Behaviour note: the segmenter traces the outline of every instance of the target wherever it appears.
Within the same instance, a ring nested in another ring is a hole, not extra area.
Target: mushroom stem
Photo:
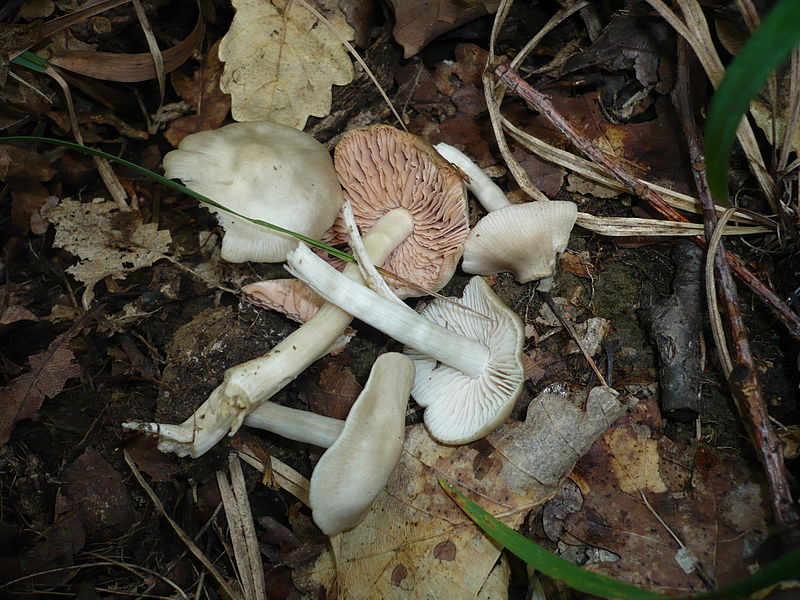
[[[334,304],[325,303],[315,316],[292,333],[265,355],[229,369],[225,372],[224,379],[192,416],[181,424],[175,425],[130,422],[122,424],[125,427],[158,435],[161,452],[174,452],[180,456],[200,457],[225,436],[235,434],[248,414],[294,379],[313,362],[327,353],[353,318],[349,313]],[[391,253],[413,230],[413,222],[409,213],[403,209],[396,209],[383,215],[362,238],[372,263],[382,264]],[[341,276],[347,281],[354,280],[360,285],[363,280],[356,265],[348,264]]]
[[[258,408],[245,418],[244,425],[266,430],[285,438],[325,448],[331,447],[344,429],[345,421],[328,417],[307,411],[286,407],[270,401],[265,401]]]
[[[346,307],[350,314],[410,347],[415,349],[472,377],[477,377],[482,371],[488,359],[488,348],[482,344],[434,324],[405,305],[398,305],[383,298],[368,288],[345,277],[310,251],[308,247],[301,243],[298,248],[287,255],[286,269],[328,301]]]
[[[467,156],[455,147],[443,142],[435,145],[436,150],[447,160],[468,176],[470,182],[465,182],[468,189],[479,201],[488,212],[500,209],[511,204],[507,197],[500,187],[485,174],[482,169]]]
[[[264,400],[271,397],[296,377],[312,363],[326,354],[352,320],[353,316],[335,304],[327,302],[307,323],[296,330],[265,355],[232,368],[225,372],[223,395],[244,402],[249,406],[257,405]],[[397,245],[409,235],[413,226],[410,216],[404,209],[388,212],[362,238],[370,259],[374,263],[382,264]],[[356,264],[348,264],[341,276],[363,285],[363,279]]]

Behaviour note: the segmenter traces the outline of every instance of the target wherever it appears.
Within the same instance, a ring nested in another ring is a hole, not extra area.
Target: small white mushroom
[[[288,438],[328,448],[315,467],[310,483],[309,498],[313,519],[323,532],[331,536],[353,527],[363,519],[378,494],[384,487],[399,461],[402,451],[405,427],[405,415],[410,389],[414,379],[414,365],[410,359],[400,353],[385,353],[376,360],[367,383],[344,421],[276,405],[270,402],[264,403],[244,420],[246,425],[268,430]]]
[[[471,180],[466,186],[489,212],[472,230],[465,246],[462,269],[470,273],[488,275],[504,271],[512,272],[520,283],[552,277],[556,259],[566,248],[570,233],[577,217],[577,205],[567,201],[537,201],[512,205],[500,189],[481,169],[459,150],[445,143],[440,143],[435,147],[444,157],[464,172]]]
[[[293,128],[270,122],[232,123],[216,130],[202,131],[186,136],[176,149],[165,156],[163,162],[166,177],[179,179],[191,189],[209,197],[245,216],[266,221],[316,239],[331,226],[343,203],[343,198],[330,155],[325,147],[308,134]],[[222,242],[221,257],[229,262],[282,262],[287,252],[296,246],[297,240],[293,237],[269,230],[231,215],[214,207],[207,207],[213,212],[226,232]]]
[[[301,243],[296,250],[287,255],[287,269],[328,301],[343,306],[354,316],[415,350],[407,352],[418,367],[412,394],[419,404],[426,407],[425,422],[433,436],[444,443],[467,443],[487,434],[508,416],[524,382],[522,363],[523,328],[519,317],[499,300],[480,277],[472,278],[459,301],[465,308],[438,299],[428,306],[422,316],[407,306],[388,301],[364,286],[350,281],[318,257]]]

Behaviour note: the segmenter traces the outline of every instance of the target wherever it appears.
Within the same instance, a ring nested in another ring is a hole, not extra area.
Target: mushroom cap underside
[[[353,130],[345,133],[335,149],[334,162],[346,199],[350,200],[356,220],[362,233],[366,233],[381,216],[392,210],[406,210],[415,222],[413,233],[392,252],[382,267],[428,290],[438,291],[449,281],[463,252],[469,229],[465,185],[457,171],[420,137],[380,124]],[[344,244],[347,240],[343,222],[340,216],[325,237],[327,243]],[[423,292],[396,280],[388,280],[389,284],[401,298],[420,296]]]
[[[503,303],[481,277],[473,277],[467,285],[461,298],[455,301],[480,315],[442,300],[435,300],[419,313],[431,321],[466,337],[480,342],[490,350],[484,371],[478,377],[471,377],[408,347],[404,351],[415,363],[416,375],[411,394],[419,405],[426,407],[424,421],[432,436],[445,444],[463,444],[484,437],[508,417],[521,390],[524,379],[522,356],[524,329],[519,316]]]

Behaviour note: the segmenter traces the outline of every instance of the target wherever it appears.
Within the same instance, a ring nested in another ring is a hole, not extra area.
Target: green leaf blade
[[[800,0],[781,0],[765,18],[728,67],[710,104],[705,133],[706,172],[709,188],[718,204],[729,205],[727,179],[729,159],[739,123],[749,107],[750,102],[762,88],[767,78],[779,65],[800,40]]]

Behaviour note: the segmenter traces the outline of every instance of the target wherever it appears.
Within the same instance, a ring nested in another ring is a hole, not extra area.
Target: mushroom
[[[344,149],[337,148],[337,168],[357,219],[366,232],[363,238],[371,262],[381,265],[422,287],[438,291],[450,278],[460,257],[468,232],[466,193],[460,176],[432,147],[414,136],[387,126],[374,126],[346,133],[340,142]],[[305,368],[328,352],[352,319],[347,308],[326,302],[307,323],[288,336],[266,355],[228,369],[222,382],[192,416],[181,424],[128,423],[124,426],[158,435],[160,450],[194,457],[202,455],[228,432],[233,435],[249,413],[299,375]],[[357,265],[345,266],[343,277],[362,282]]]
[[[425,422],[432,436],[444,443],[463,444],[485,436],[508,416],[521,390],[523,381],[522,352],[524,332],[520,318],[497,298],[482,278],[474,277],[466,287],[458,305],[437,299],[425,309],[422,316],[407,306],[388,301],[369,289],[344,277],[301,243],[297,249],[287,255],[287,269],[329,302],[345,306],[352,315],[404,344],[417,369],[412,395],[420,405],[426,406]]]
[[[487,275],[509,270],[520,283],[551,277],[554,273],[556,257],[564,251],[569,240],[569,236],[577,217],[577,205],[567,201],[537,201],[512,205],[499,187],[474,163],[465,155],[454,147],[444,143],[436,144],[437,150],[448,160],[459,168],[471,181],[466,185],[489,213],[473,228],[466,243],[462,267],[465,272]]]
[[[307,134],[291,127],[269,122],[231,123],[221,128],[190,134],[181,141],[177,150],[168,153],[163,160],[165,176],[182,180],[191,189],[224,203],[228,207],[247,217],[264,219],[282,227],[316,239],[331,226],[344,201],[330,155],[323,145]],[[221,257],[229,262],[282,262],[287,252],[295,247],[297,240],[293,237],[269,230],[209,206],[226,232],[222,242]]]
[[[344,421],[265,402],[245,419],[245,425],[267,430],[288,438],[328,448],[315,467],[310,482],[309,501],[314,521],[325,534],[331,536],[357,525],[364,517],[378,494],[385,486],[400,459],[404,437],[405,413],[411,386],[414,380],[414,365],[408,357],[398,353],[387,353],[380,356],[374,363],[367,383]]]

